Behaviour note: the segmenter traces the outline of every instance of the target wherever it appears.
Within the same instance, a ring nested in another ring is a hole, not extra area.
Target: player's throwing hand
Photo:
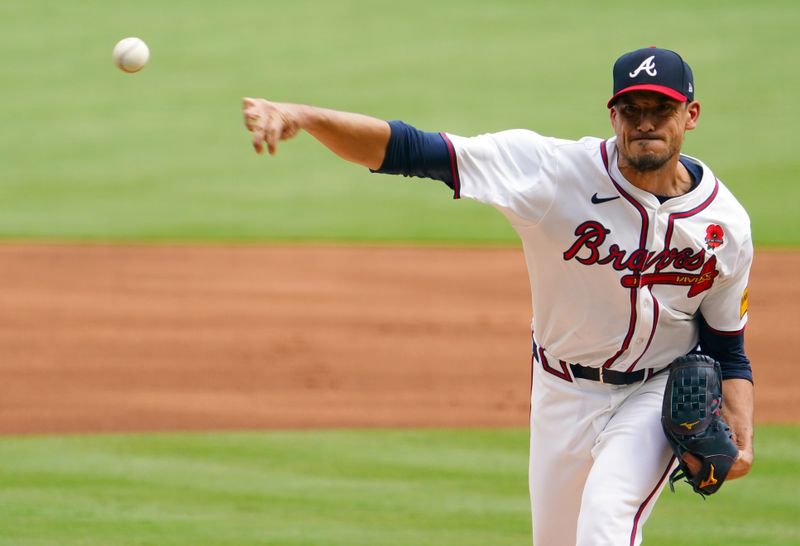
[[[292,109],[293,105],[271,102],[264,99],[244,97],[243,102],[243,112],[245,125],[252,134],[252,143],[255,150],[259,154],[263,152],[265,141],[270,155],[274,155],[277,150],[277,141],[289,139],[296,135],[300,128],[297,117],[293,115]]]
[[[303,129],[343,159],[377,170],[381,167],[391,133],[390,126],[386,121],[361,114],[338,111],[303,104],[274,102],[259,98],[245,97],[243,101],[243,111],[245,126],[252,134],[252,144],[257,153],[262,153],[265,141],[270,155],[275,155],[278,141],[290,139]]]

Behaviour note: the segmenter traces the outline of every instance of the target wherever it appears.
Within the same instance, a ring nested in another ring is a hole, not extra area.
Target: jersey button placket
[[[637,354],[632,363],[643,356],[650,336],[654,331],[654,308],[657,304],[652,292],[652,286],[639,287],[640,302],[639,313],[634,341]],[[647,211],[650,212],[650,229],[646,237],[648,253],[656,253],[662,248],[664,243],[663,239],[666,228],[665,215],[661,213],[661,205]],[[654,273],[649,269],[639,273],[638,281],[641,281],[641,274]]]

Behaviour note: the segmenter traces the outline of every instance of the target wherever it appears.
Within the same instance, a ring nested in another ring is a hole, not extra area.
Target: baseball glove
[[[684,477],[701,496],[713,494],[721,487],[738,454],[738,449],[732,438],[730,429],[721,416],[722,402],[721,373],[719,363],[707,356],[698,354],[688,354],[673,361],[667,381],[662,409],[662,426],[668,440],[680,464],[670,476],[670,487],[674,492],[674,483]],[[682,457],[688,451],[700,460],[702,469],[694,476]]]

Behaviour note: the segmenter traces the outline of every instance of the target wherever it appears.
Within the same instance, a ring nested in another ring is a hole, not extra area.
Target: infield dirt
[[[6,245],[0,246],[0,434],[82,432],[332,427],[527,426],[530,376],[529,290],[520,249],[319,247],[98,246]],[[747,347],[756,376],[757,422],[798,422],[800,414],[793,360],[800,351],[796,305],[800,302],[800,253],[757,251],[751,282]]]

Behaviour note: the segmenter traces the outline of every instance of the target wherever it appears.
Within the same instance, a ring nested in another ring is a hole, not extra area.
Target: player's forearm
[[[391,132],[387,121],[360,114],[344,112],[303,105],[292,105],[296,112],[299,126],[343,159],[377,170],[382,164]]]
[[[383,162],[387,144],[391,135],[389,124],[382,120],[363,115],[298,104],[273,102],[265,99],[245,97],[243,101],[243,112],[245,125],[252,134],[252,143],[256,152],[260,154],[266,148],[272,156],[277,152],[278,142],[292,138],[301,130],[305,130],[339,156],[349,161],[377,170]]]
[[[753,420],[754,390],[753,385],[750,381],[743,379],[729,379],[723,381],[723,417],[734,433],[736,443],[740,450],[740,458],[729,473],[728,479],[733,479],[743,476],[748,472],[753,461]]]

